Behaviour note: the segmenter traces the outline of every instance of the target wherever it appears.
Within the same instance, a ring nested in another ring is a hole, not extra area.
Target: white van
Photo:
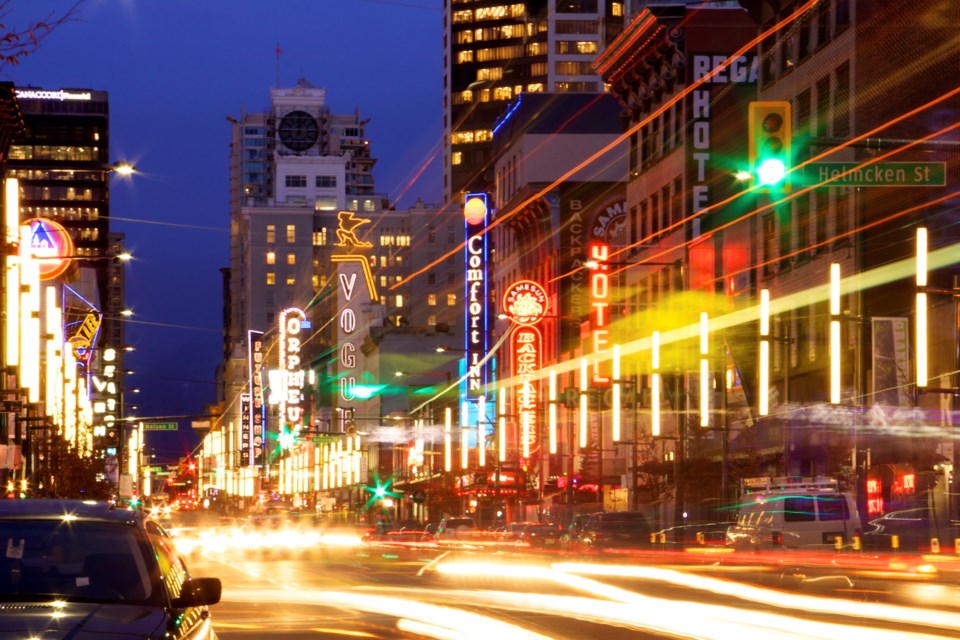
[[[839,491],[837,479],[824,477],[782,478],[745,478],[741,483],[741,498],[736,523],[727,527],[726,540],[728,546],[761,549],[827,550],[836,548],[838,537],[843,547],[849,547],[861,534],[861,525],[855,501],[851,494]]]

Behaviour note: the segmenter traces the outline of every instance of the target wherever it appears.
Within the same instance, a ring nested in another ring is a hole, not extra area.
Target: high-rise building
[[[462,260],[456,249],[463,240],[463,223],[459,211],[444,211],[419,201],[406,211],[389,210],[386,197],[376,194],[372,169],[375,163],[360,114],[334,115],[325,103],[325,91],[301,79],[294,88],[272,89],[270,110],[234,118],[231,148],[231,268],[225,272],[226,301],[221,416],[203,442],[203,458],[230,472],[216,489],[247,503],[265,471],[270,490],[296,500],[350,500],[339,492],[343,476],[334,480],[328,467],[319,475],[311,462],[327,441],[308,439],[306,434],[365,432],[365,450],[353,449],[357,467],[350,466],[350,483],[367,481],[359,460],[387,476],[407,477],[394,464],[396,432],[384,441],[380,421],[388,413],[406,417],[433,376],[455,380],[458,354],[438,354],[436,348],[451,343],[462,312]],[[427,346],[433,361],[409,361],[409,355]],[[399,379],[394,373],[404,370],[426,376]],[[264,374],[263,387],[253,380],[252,370]],[[388,385],[403,392],[375,393]],[[423,269],[423,277],[408,277]]]
[[[110,174],[115,168],[109,157],[109,101],[107,92],[88,89],[49,89],[19,86],[16,91],[26,126],[25,135],[12,143],[4,176],[19,180],[21,220],[40,219],[63,226],[72,241],[68,270],[56,279],[64,316],[65,337],[73,340],[78,361],[85,375],[94,381],[90,389],[93,408],[93,441],[78,446],[78,450],[102,456],[118,447],[122,435],[114,427],[123,415],[122,396],[124,370],[124,320],[120,313],[124,308],[123,266],[117,259],[123,251],[123,234],[111,233],[109,202]],[[111,466],[106,473],[116,482],[116,467]]]
[[[521,93],[547,92],[558,93],[595,93],[604,91],[602,79],[593,71],[591,64],[597,53],[623,29],[626,2],[607,0],[533,0],[509,3],[499,0],[449,0],[444,2],[444,196],[449,203],[463,191],[486,191],[493,181],[489,165],[494,124],[509,103]]]

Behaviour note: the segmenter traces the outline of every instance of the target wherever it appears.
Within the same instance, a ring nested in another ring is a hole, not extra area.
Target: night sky
[[[20,64],[0,68],[1,80],[46,88],[83,88],[109,91],[111,161],[132,161],[141,173],[130,179],[112,178],[111,229],[125,233],[127,246],[136,258],[127,268],[127,306],[136,313],[127,327],[127,341],[137,349],[128,358],[127,388],[137,388],[138,415],[156,417],[202,414],[205,403],[215,400],[214,371],[222,356],[222,268],[229,267],[229,117],[268,109],[270,87],[292,87],[301,76],[324,90],[333,113],[359,113],[370,120],[367,131],[374,157],[377,190],[404,209],[418,199],[441,204],[442,78],[442,0],[85,0],[76,19],[57,28]],[[186,420],[180,420],[180,433],[149,433],[147,443],[161,461],[173,461],[197,444]],[[11,0],[12,10],[0,22],[16,28],[71,6],[67,0]]]

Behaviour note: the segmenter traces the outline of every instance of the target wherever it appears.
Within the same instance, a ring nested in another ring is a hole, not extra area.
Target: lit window
[[[289,286],[293,286],[296,284],[295,280],[295,276],[292,274],[288,274],[286,277],[286,284]]]
[[[427,295],[427,302],[428,306],[436,306],[437,302],[437,298],[436,294],[431,293]]]
[[[474,58],[472,50],[466,50],[458,52],[457,57],[457,63],[465,63],[472,62]]]
[[[275,225],[271,225],[267,225],[266,230],[266,241],[269,245],[276,242],[276,230]]]
[[[437,323],[437,318],[436,314],[429,314],[427,320],[428,327],[429,326],[435,326]]]
[[[296,254],[292,253],[288,253],[287,256],[287,264],[290,265],[295,265],[296,263]]]
[[[320,285],[319,281],[319,277],[317,274],[313,274],[311,279],[312,281],[312,286],[315,290],[319,289]]]
[[[448,293],[447,296],[447,305],[450,306],[455,306],[457,303],[457,294],[453,293]]]
[[[395,305],[398,309],[399,308],[403,307],[403,296],[402,294],[398,294],[395,298]]]
[[[266,264],[270,265],[274,265],[276,256],[275,252],[271,251],[266,253]]]
[[[315,203],[314,207],[315,211],[333,211],[337,209],[336,198],[335,196],[317,196],[315,199]]]
[[[451,160],[452,165],[456,166],[462,164],[462,152],[458,151],[452,153]]]
[[[276,281],[276,276],[274,272],[268,272],[266,275],[266,284],[269,285],[275,285]]]
[[[286,226],[286,238],[288,243],[295,243],[295,225],[291,224]]]

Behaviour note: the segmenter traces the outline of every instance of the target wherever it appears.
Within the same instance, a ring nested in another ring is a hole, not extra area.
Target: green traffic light
[[[769,158],[762,161],[757,168],[757,175],[759,184],[764,185],[773,185],[782,181],[786,175],[786,167],[782,160],[773,158]]]

